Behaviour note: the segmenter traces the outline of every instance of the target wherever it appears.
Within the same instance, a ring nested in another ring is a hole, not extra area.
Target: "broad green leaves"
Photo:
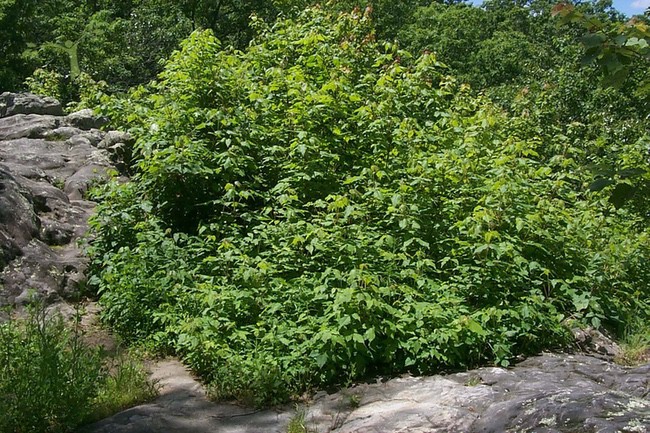
[[[457,84],[431,54],[416,58],[391,43],[378,42],[368,12],[334,15],[315,7],[292,19],[265,28],[245,52],[225,48],[209,31],[195,32],[171,58],[157,83],[133,91],[127,100],[106,101],[108,111],[137,137],[133,183],[107,189],[97,217],[93,280],[101,294],[106,318],[126,337],[141,338],[178,353],[211,383],[219,397],[255,398],[258,404],[281,401],[314,386],[338,384],[376,374],[423,373],[490,362],[506,365],[513,356],[559,345],[567,335],[562,321],[569,317],[593,323],[595,318],[616,326],[632,313],[647,314],[648,273],[640,266],[648,256],[647,235],[633,226],[638,220],[587,190],[591,174],[576,161],[583,150],[568,137],[553,135],[528,115],[509,117],[485,98],[473,96],[467,86]]]

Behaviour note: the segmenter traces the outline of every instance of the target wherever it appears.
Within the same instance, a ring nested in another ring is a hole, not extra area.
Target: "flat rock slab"
[[[328,429],[321,410],[312,416],[318,427],[313,431],[342,433],[409,432],[617,432],[647,432],[650,425],[650,402],[648,398],[650,365],[629,369],[589,356],[549,355],[531,358],[510,369],[485,368],[444,376],[398,378],[384,383],[359,386],[346,392],[357,396],[359,407],[337,415],[339,420]],[[317,403],[314,407],[320,409],[324,405]]]
[[[218,433],[286,433],[286,428],[293,414],[290,407],[279,408],[275,410],[257,410],[232,404],[217,404],[208,400],[201,384],[194,379],[189,372],[178,360],[165,360],[154,364],[152,378],[160,387],[160,395],[155,401],[132,408],[99,422],[81,429],[79,433],[199,433],[203,432]]]
[[[301,412],[306,431],[313,433],[371,433],[534,432],[553,433],[601,432],[642,433],[650,432],[650,365],[632,368],[625,368],[594,357],[547,354],[531,358],[509,369],[497,368],[482,368],[462,373],[424,377],[405,377],[354,386],[333,394],[319,393],[303,407],[288,406],[259,411],[231,404],[208,402],[201,387],[177,361],[163,361],[154,368],[154,376],[162,386],[161,396],[152,403],[130,409],[83,429],[82,433],[190,433],[220,433],[287,432],[289,422]]]

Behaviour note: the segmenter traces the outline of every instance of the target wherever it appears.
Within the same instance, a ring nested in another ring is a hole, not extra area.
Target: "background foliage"
[[[260,1],[225,0],[213,1],[192,0],[174,1],[165,0],[91,1],[83,2],[68,0],[1,0],[0,5],[0,37],[3,41],[0,51],[0,92],[19,89],[26,78],[39,68],[62,75],[61,85],[66,89],[62,95],[66,102],[79,99],[77,86],[73,81],[75,73],[71,70],[66,43],[76,44],[80,70],[96,80],[108,82],[110,92],[124,91],[131,86],[149,81],[161,70],[161,63],[191,31],[197,28],[210,28],[225,42],[239,48],[244,48],[252,36],[249,19],[252,13],[270,21],[280,13],[287,13],[301,6],[301,1]]]

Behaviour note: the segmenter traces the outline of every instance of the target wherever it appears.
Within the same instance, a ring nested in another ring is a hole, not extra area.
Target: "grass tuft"
[[[650,324],[638,320],[629,326],[621,343],[621,352],[617,357],[615,361],[621,365],[632,366],[644,364],[650,362]]]
[[[84,341],[80,324],[81,314],[77,314],[72,328],[68,325],[61,315],[48,313],[42,305],[32,308],[28,319],[18,319],[0,324],[0,415],[0,433],[20,432],[25,433],[48,433],[69,432],[80,426],[112,414],[122,409],[154,397],[156,388],[149,381],[141,363],[135,358],[126,354],[108,362],[102,355],[100,347],[92,347]]]
[[[127,408],[151,400],[157,396],[158,392],[156,384],[150,381],[146,372],[142,361],[139,356],[129,353],[122,353],[115,359],[111,360],[109,369],[110,373],[93,401],[93,412],[89,421],[100,420]]]
[[[287,429],[287,433],[309,433],[305,425],[305,419],[306,413],[304,408],[297,408],[296,413],[290,421]]]

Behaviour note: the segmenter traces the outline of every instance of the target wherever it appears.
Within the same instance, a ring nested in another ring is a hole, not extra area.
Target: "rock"
[[[94,148],[98,148],[99,143],[103,140],[107,133],[96,129],[93,129],[85,131],[80,135],[87,139]]]
[[[109,153],[114,164],[119,172],[125,174],[129,172],[129,168],[132,157],[132,150],[135,140],[130,134],[116,131],[109,131],[101,142],[98,143],[97,147],[101,149],[106,149]]]
[[[61,116],[64,114],[61,104],[53,98],[39,96],[28,93],[15,93],[5,92],[0,95],[0,117],[6,117],[18,114],[31,114]]]
[[[73,225],[58,222],[56,221],[48,221],[42,223],[40,239],[41,239],[49,246],[60,246],[68,244],[72,241],[74,235],[75,229]]]
[[[79,200],[83,199],[89,188],[95,183],[102,180],[106,181],[109,178],[107,166],[94,164],[90,164],[84,166],[81,168],[71,176],[66,179],[64,189],[65,193],[72,199]]]
[[[361,385],[346,391],[348,395],[359,395],[359,407],[334,410],[331,396],[319,398],[310,409],[306,424],[313,423],[317,432],[329,431],[333,433],[418,432],[542,432],[610,431],[633,432],[641,426],[650,426],[650,401],[646,398],[650,366],[627,369],[589,356],[549,355],[529,358],[511,369],[483,368],[463,373],[419,378],[407,377],[370,385]],[[344,397],[336,396],[334,400],[345,401]],[[335,428],[327,431],[328,425]]]
[[[84,131],[78,128],[70,126],[62,126],[55,129],[49,130],[44,133],[43,138],[48,141],[65,141],[75,136],[82,135]]]
[[[650,365],[626,369],[612,363],[588,356],[546,355],[531,358],[519,364],[506,375],[499,369],[480,369],[476,372],[482,380],[487,383],[493,394],[481,417],[473,424],[472,430],[478,432],[520,431],[525,432],[539,431],[558,432],[595,431],[644,432],[646,427],[650,425],[650,402],[647,395],[649,383]]]
[[[23,138],[42,138],[48,134],[52,130],[57,128],[61,123],[61,119],[53,116],[44,116],[32,114],[20,114],[0,119],[0,140],[13,140]]]
[[[21,250],[18,246],[4,231],[0,231],[0,269],[2,269],[11,261],[21,254]]]
[[[125,135],[117,133],[108,134],[97,129],[104,121],[93,114],[91,110],[83,110],[65,117],[56,101],[27,94],[5,94],[0,95],[0,112],[4,117],[0,118],[0,309],[4,306],[18,306],[28,302],[33,295],[50,303],[78,297],[84,285],[84,272],[87,266],[87,258],[77,243],[88,231],[87,221],[94,209],[94,204],[84,199],[85,193],[92,184],[103,181],[108,177],[107,173],[115,167],[112,159],[117,161],[115,153],[96,147],[101,142],[110,142]]]
[[[2,249],[2,262],[6,263],[21,254],[21,248],[28,244],[32,239],[38,236],[40,225],[40,221],[35,214],[33,206],[33,199],[27,190],[19,185],[15,177],[11,175],[5,167],[0,164],[0,245]]]
[[[206,433],[288,432],[289,421],[302,411],[303,424],[307,431],[314,433],[450,433],[556,432],[560,433],[597,432],[647,433],[650,425],[650,402],[648,398],[650,365],[633,368],[624,368],[595,357],[547,354],[531,358],[509,369],[489,367],[445,376],[415,377],[409,376],[359,385],[331,394],[320,392],[296,411],[296,406],[285,406],[264,410],[257,410],[227,403],[208,402],[201,387],[178,362],[164,360],[153,367],[153,376],[162,385],[161,396],[154,402],[129,409],[83,429],[80,433],[143,433],[147,432]]]
[[[66,119],[67,123],[72,126],[79,128],[83,130],[98,129],[108,123],[108,119],[94,114],[93,110],[89,109],[84,109],[68,115]]]
[[[22,306],[37,298],[48,304],[67,299],[76,299],[80,294],[79,290],[83,282],[83,273],[87,267],[87,262],[81,250],[72,243],[63,248],[53,249],[40,240],[35,239],[23,248],[21,257],[10,264],[0,276],[3,282],[4,288],[0,301],[0,305],[15,305]]]
[[[66,142],[70,147],[79,147],[88,148],[92,146],[90,140],[86,137],[82,135],[75,135],[68,139]]]
[[[572,329],[576,345],[580,351],[587,353],[599,358],[609,360],[613,360],[621,354],[621,347],[602,331],[590,327],[588,328],[576,328]]]
[[[132,136],[128,133],[117,131],[108,131],[102,140],[97,146],[98,148],[103,149],[109,149],[117,145],[132,145],[135,141]]]
[[[160,396],[155,401],[126,410],[102,421],[82,428],[78,433],[151,433],[155,432],[176,433],[227,433],[286,433],[288,423],[294,414],[291,406],[268,410],[258,410],[233,404],[216,404],[208,400],[201,384],[196,381],[185,367],[178,361],[168,359],[157,362],[153,369],[152,379],[160,386]]]
[[[21,182],[27,190],[28,189],[32,198],[34,210],[42,217],[45,214],[53,212],[62,212],[70,206],[70,200],[62,190],[51,184],[47,181],[37,181],[25,179]]]

